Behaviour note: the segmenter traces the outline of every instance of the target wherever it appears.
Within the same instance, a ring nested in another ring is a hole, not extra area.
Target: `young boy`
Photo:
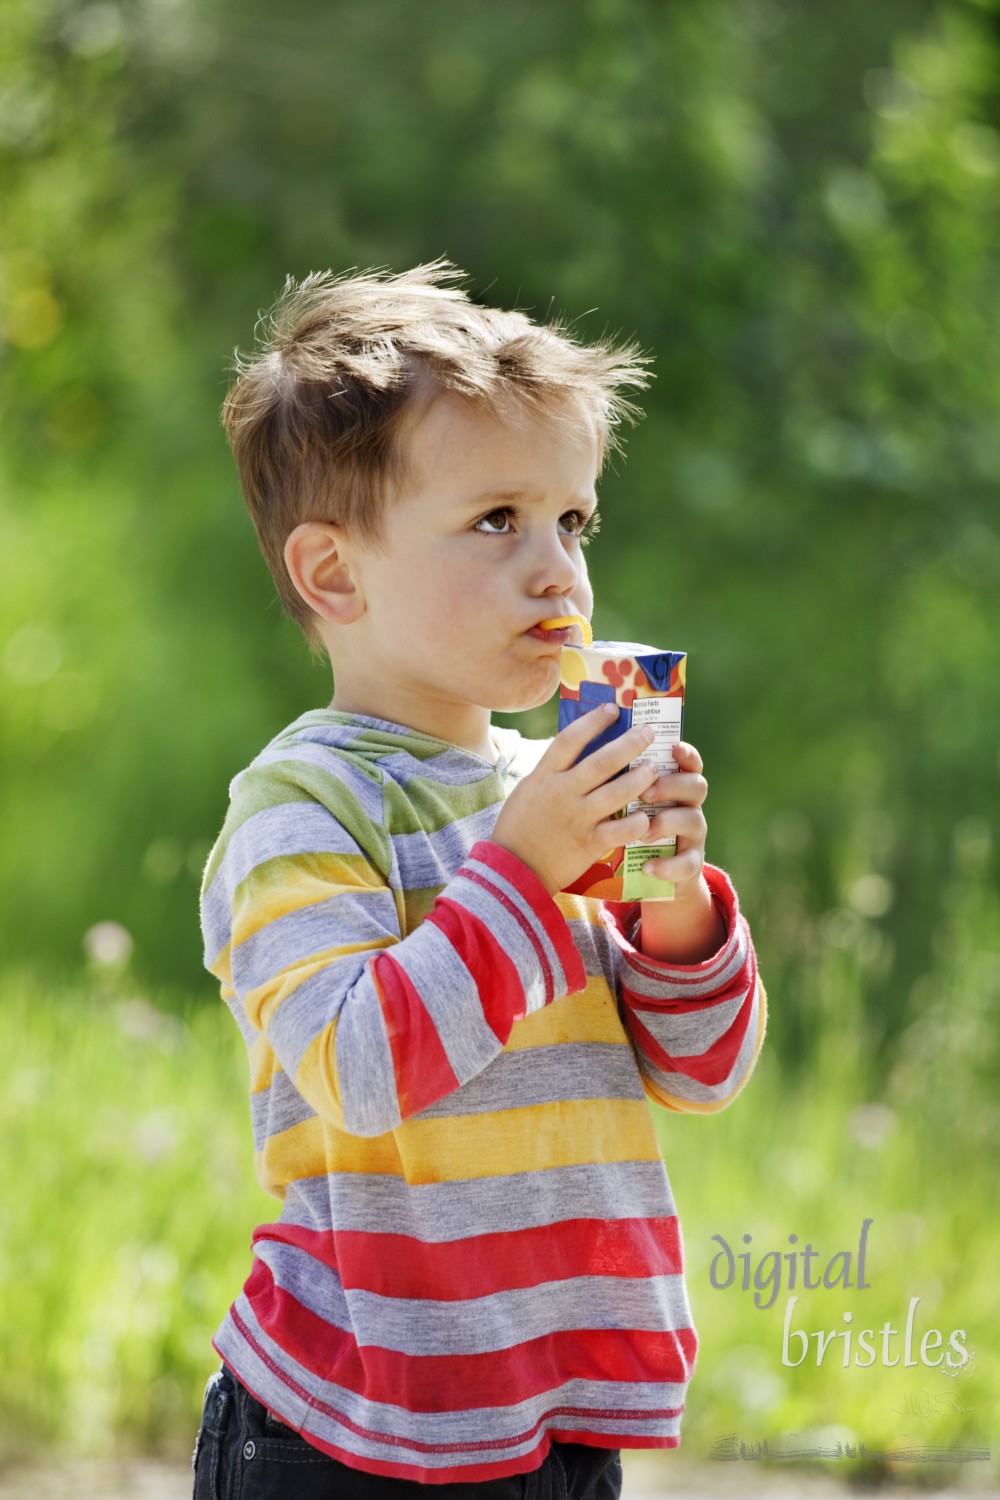
[[[228,817],[205,874],[201,909],[207,961],[248,1044],[257,1177],[283,1210],[254,1234],[254,1268],[214,1341],[224,1367],[209,1383],[196,1456],[195,1497],[413,1497],[432,1484],[442,1497],[614,1500],[621,1490],[620,1447],[674,1448],[696,1346],[683,1280],[680,1232],[646,1097],[672,1109],[714,1112],[744,1084],[760,1047],[765,1013],[751,942],[727,876],[704,863],[706,784],[697,750],[680,744],[668,790],[645,765],[625,770],[647,742],[638,727],[584,755],[610,718],[601,708],[543,744],[491,725],[491,712],[532,709],[554,694],[565,631],[541,622],[593,610],[583,545],[596,526],[595,480],[645,363],[632,347],[578,344],[561,328],[471,304],[444,261],[398,275],[313,276],[285,288],[264,348],[242,367],[223,414],[250,511],[284,605],[333,665],[333,700],[285,728],[233,783]],[[676,882],[673,902],[605,903],[566,892],[613,845],[677,835],[677,855],[650,868]],[[614,819],[640,796],[676,807]]]

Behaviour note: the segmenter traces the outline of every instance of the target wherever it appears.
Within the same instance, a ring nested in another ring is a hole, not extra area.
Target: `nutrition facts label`
[[[632,706],[632,724],[650,727],[655,731],[655,739],[631,764],[630,768],[646,763],[655,765],[661,775],[677,773],[678,767],[671,750],[681,737],[683,701],[680,697],[656,696],[636,699]],[[671,838],[655,846],[639,843],[627,847],[643,850],[643,860],[671,851],[676,847],[676,840]],[[641,810],[651,813],[674,804],[667,802],[653,804],[636,800],[628,805],[628,814]]]

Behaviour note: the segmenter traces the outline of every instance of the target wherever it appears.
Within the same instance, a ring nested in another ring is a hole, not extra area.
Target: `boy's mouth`
[[[555,629],[544,629],[540,626],[536,626],[525,632],[530,636],[548,643],[561,645],[570,643],[577,632],[572,626]]]
[[[545,619],[526,633],[536,638],[554,644],[563,645],[572,643],[576,644],[589,645],[593,639],[589,623],[583,616],[576,614],[568,614]]]

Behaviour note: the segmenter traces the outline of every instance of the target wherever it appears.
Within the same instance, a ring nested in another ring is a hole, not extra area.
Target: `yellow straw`
[[[585,648],[593,644],[592,630],[588,620],[578,614],[548,619],[541,622],[539,628],[547,630],[566,628],[574,624],[579,624],[582,635],[582,643]]]

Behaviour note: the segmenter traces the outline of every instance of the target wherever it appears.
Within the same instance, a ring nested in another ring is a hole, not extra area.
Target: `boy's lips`
[[[526,632],[533,637],[558,645],[574,644],[588,646],[592,641],[592,632],[589,622],[583,615],[567,611],[561,614],[551,614]]]
[[[544,629],[540,626],[536,626],[525,632],[530,636],[548,643],[561,645],[570,643],[574,635],[574,628],[571,626],[559,629]]]

